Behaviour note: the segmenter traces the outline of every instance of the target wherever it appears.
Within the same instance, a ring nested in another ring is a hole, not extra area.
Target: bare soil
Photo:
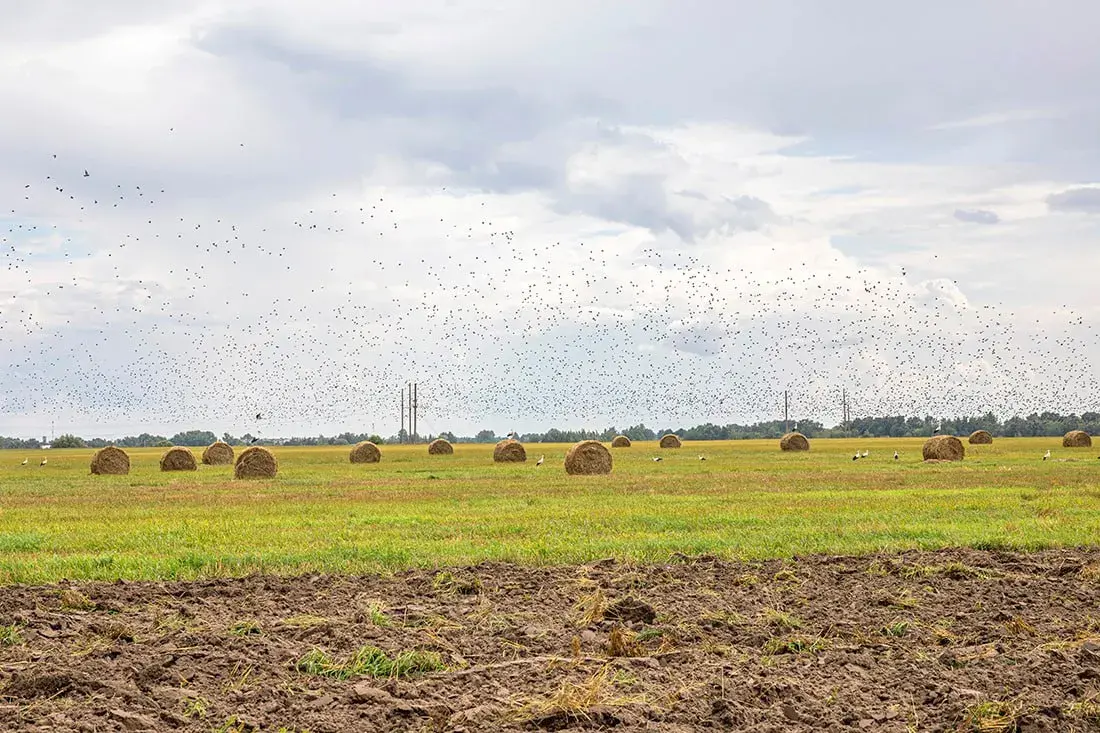
[[[633,565],[607,560],[581,566],[537,568],[498,564],[381,576],[259,576],[191,582],[71,583],[0,587],[0,729],[33,731],[325,731],[638,730],[1100,731],[1100,551],[1092,549],[1025,554],[963,550],[740,563],[679,555],[660,565]],[[365,646],[378,647],[392,659],[409,650],[435,653],[445,670],[378,677],[339,665]],[[330,677],[300,661],[318,649],[328,653]]]

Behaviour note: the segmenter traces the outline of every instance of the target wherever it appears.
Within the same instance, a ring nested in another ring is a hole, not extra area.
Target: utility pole
[[[842,429],[846,432],[848,428],[848,421],[849,415],[846,389],[842,391]]]
[[[784,426],[785,424],[784,432],[789,434],[789,397],[788,390],[784,390]]]
[[[405,392],[403,387],[401,390],[401,429],[399,433],[399,442],[403,443],[405,439],[404,437],[405,429]]]
[[[411,407],[412,405],[412,436],[413,442],[417,442],[418,435],[417,426],[417,416],[418,418],[417,410],[418,406],[417,393],[417,384],[415,381],[412,386],[413,391]]]

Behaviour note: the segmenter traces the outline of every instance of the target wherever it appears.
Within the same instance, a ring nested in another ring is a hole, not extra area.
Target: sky
[[[30,437],[71,432],[91,437],[198,429],[272,435],[397,431],[401,385],[417,380],[421,433],[648,425],[655,428],[780,418],[786,389],[793,416],[839,422],[841,390],[849,391],[854,415],[1078,412],[1099,409],[1096,273],[1100,268],[1100,47],[1094,42],[1100,7],[1090,2],[751,3],[696,0],[324,2],[0,0],[0,434]]]

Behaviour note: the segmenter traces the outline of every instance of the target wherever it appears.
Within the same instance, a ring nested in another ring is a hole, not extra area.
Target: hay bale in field
[[[1081,430],[1074,430],[1067,433],[1063,439],[1063,447],[1069,448],[1086,447],[1091,447],[1092,443],[1090,435],[1086,432]]]
[[[507,439],[497,443],[494,449],[493,456],[494,462],[526,462],[526,453],[523,445],[518,441],[511,439]]]
[[[372,442],[366,440],[355,445],[350,452],[349,457],[351,463],[379,463],[381,458],[381,453],[378,447]]]
[[[806,437],[797,432],[791,432],[782,437],[780,443],[780,447],[782,451],[807,451],[811,448]]]
[[[587,440],[575,444],[567,453],[564,463],[566,472],[571,475],[585,475],[608,474],[612,471],[612,459],[610,451],[599,441]]]
[[[433,441],[429,444],[428,449],[429,455],[452,455],[454,451],[452,444],[448,441],[440,438]]]
[[[234,476],[238,479],[263,478],[271,478],[277,475],[278,465],[275,456],[266,448],[259,446],[253,446],[244,450],[237,456],[234,467]]]
[[[205,465],[232,465],[234,462],[234,452],[232,447],[228,444],[222,441],[216,441],[206,448],[202,454],[202,463]]]
[[[623,435],[619,435],[614,437],[611,443],[611,447],[616,448],[627,448],[631,447],[631,442],[629,438]]]
[[[189,448],[183,447],[172,447],[163,454],[160,460],[160,469],[162,472],[169,471],[193,471],[197,470],[197,462],[195,456]]]
[[[669,433],[663,436],[659,442],[659,447],[665,449],[681,448],[682,444],[681,440],[677,435]]]
[[[130,470],[130,460],[128,454],[121,449],[114,446],[106,446],[95,453],[91,462],[91,473],[95,475],[127,475]]]
[[[970,444],[981,445],[993,444],[993,436],[988,431],[982,430],[975,430],[969,437],[968,441]]]
[[[933,437],[926,441],[923,447],[923,457],[925,461],[958,461],[963,460],[965,453],[964,445],[957,437],[948,435],[940,435]]]

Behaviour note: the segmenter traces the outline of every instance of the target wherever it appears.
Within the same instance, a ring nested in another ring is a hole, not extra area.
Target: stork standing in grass
[[[1046,453],[1044,455],[1042,460],[1046,461],[1047,460],[1051,457],[1051,451],[1048,449]]]
[[[48,461],[48,458],[43,458],[40,464],[40,468],[42,466],[46,466]]]
[[[544,455],[540,455],[539,459],[536,462],[536,467],[543,465],[544,461]]]
[[[23,466],[24,466],[28,465],[29,459],[25,458],[21,464]]]

